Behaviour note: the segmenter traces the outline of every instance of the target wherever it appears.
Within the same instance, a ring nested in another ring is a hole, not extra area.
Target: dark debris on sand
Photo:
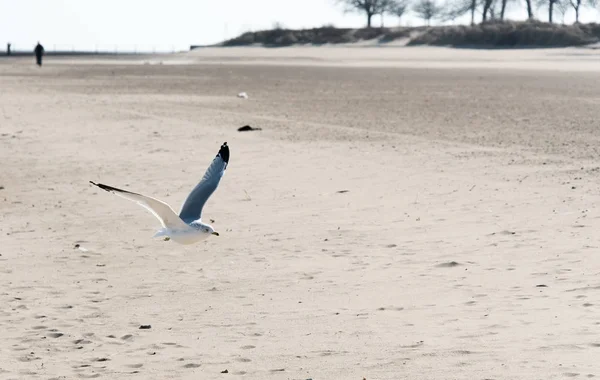
[[[240,132],[249,131],[253,131],[262,130],[262,128],[255,128],[248,125],[245,125],[245,126],[238,128],[239,133]]]

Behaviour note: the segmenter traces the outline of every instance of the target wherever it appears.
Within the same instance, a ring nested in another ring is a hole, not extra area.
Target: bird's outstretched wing
[[[172,209],[168,204],[154,198],[131,192],[106,185],[96,183],[90,180],[90,183],[106,191],[111,192],[126,199],[133,201],[150,211],[155,216],[159,219],[163,227],[172,229],[181,228],[186,228],[187,226]]]
[[[220,148],[219,152],[213,160],[201,180],[190,193],[183,204],[179,217],[188,224],[201,218],[202,210],[208,199],[216,189],[228,165],[230,153],[227,142],[224,142]]]

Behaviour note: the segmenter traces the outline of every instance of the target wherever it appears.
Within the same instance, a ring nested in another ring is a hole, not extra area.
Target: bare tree
[[[391,0],[387,7],[386,6],[385,12],[391,15],[396,16],[399,20],[407,13],[409,5],[409,0]]]
[[[498,1],[496,0],[492,0],[492,2],[489,7],[488,9],[489,19],[492,20],[497,20],[498,18],[498,14],[497,9]]]
[[[346,12],[357,12],[364,13],[367,18],[367,26],[369,29],[372,25],[372,16],[380,14],[381,16],[384,12],[385,8],[390,1],[391,0],[334,0],[339,4],[343,5]]]
[[[482,22],[484,22],[488,20],[488,15],[491,9],[493,4],[493,0],[483,0],[483,7],[482,18]]]
[[[548,21],[549,23],[553,23],[554,16],[553,18],[555,7],[559,9],[559,3],[563,3],[566,1],[562,0],[537,0],[536,3],[537,7],[542,8],[543,8],[547,7],[548,11]]]
[[[576,18],[575,23],[579,23],[579,19],[580,9],[582,5],[592,7],[597,7],[598,3],[597,0],[569,0],[570,6],[574,9]]]
[[[504,20],[506,10],[508,3],[515,0],[450,0],[449,4],[445,6],[446,10],[444,19],[448,21],[453,20],[470,12],[471,20],[471,25],[475,25],[475,15],[478,11],[482,16],[482,23],[491,19],[495,20],[498,19],[502,21]]]
[[[280,22],[277,21],[273,23],[272,28],[274,30],[284,30],[285,28],[285,26]]]
[[[445,6],[444,19],[448,21],[453,20],[466,14],[470,12],[471,18],[471,25],[475,25],[475,13],[479,5],[482,0],[454,0]]]
[[[427,26],[429,26],[431,20],[438,17],[441,12],[441,8],[436,4],[434,0],[420,0],[413,6],[413,11],[421,18],[425,21]]]
[[[564,24],[565,22],[565,16],[568,10],[570,5],[567,1],[563,0],[555,3],[556,10],[559,14],[561,17],[561,23]]]
[[[501,0],[501,7],[499,19],[502,21],[503,21],[505,17],[505,13],[507,5],[507,4],[509,0]]]
[[[525,0],[527,8],[528,18],[528,19],[532,19],[534,18],[533,9],[532,0]],[[577,0],[575,1],[579,1],[581,0]]]
[[[390,13],[390,11],[394,6],[396,0],[380,0],[380,5],[379,3],[378,9],[380,17],[380,25],[382,29],[384,26],[384,18],[385,14]]]

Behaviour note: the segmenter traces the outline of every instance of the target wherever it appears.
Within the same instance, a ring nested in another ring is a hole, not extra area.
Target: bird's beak
[[[219,236],[219,233],[217,232],[213,232],[210,234],[217,236]]]

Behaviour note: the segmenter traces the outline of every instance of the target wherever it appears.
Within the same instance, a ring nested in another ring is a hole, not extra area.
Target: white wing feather
[[[164,228],[175,229],[187,228],[188,226],[173,210],[168,204],[157,199],[140,194],[131,192],[103,184],[99,184],[89,181],[94,185],[102,189],[134,202],[140,205],[149,211],[158,219]]]

